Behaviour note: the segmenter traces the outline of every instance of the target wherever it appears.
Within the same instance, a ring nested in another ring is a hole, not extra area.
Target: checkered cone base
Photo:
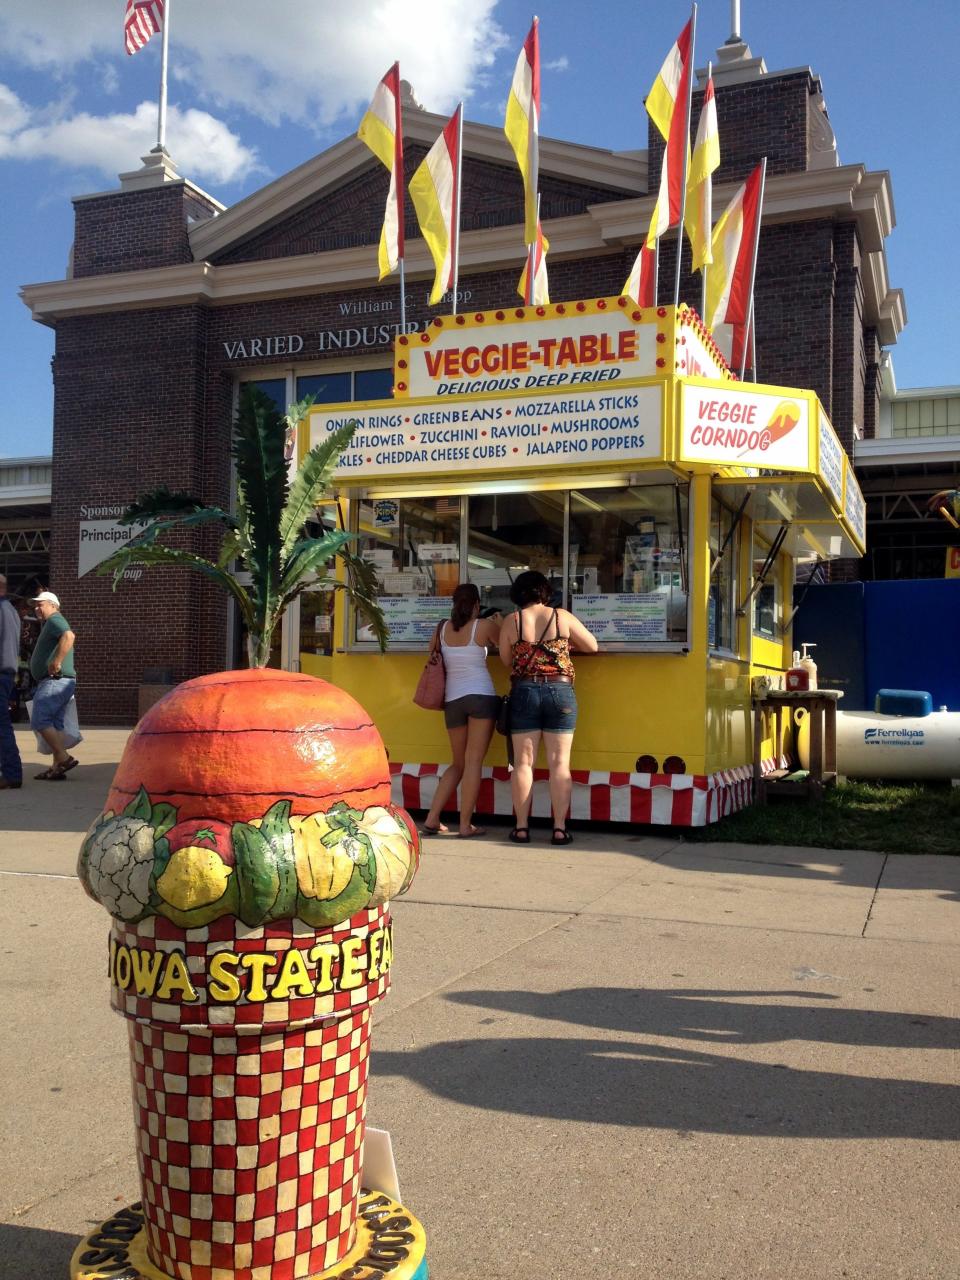
[[[114,1004],[128,1017],[138,1157],[147,1249],[152,1264],[175,1280],[288,1280],[315,1275],[340,1261],[353,1245],[362,1165],[371,1004],[385,993],[390,978],[384,974],[356,989],[307,998],[221,1005],[207,1002],[207,961],[218,951],[308,951],[315,942],[334,943],[383,928],[390,916],[384,910],[364,912],[334,929],[311,929],[298,920],[249,930],[231,918],[202,929],[180,930],[161,919],[114,927],[112,943],[118,947],[182,951],[198,1000],[175,1004],[126,993],[114,983]],[[148,1016],[146,1005],[160,1010],[161,1016]]]

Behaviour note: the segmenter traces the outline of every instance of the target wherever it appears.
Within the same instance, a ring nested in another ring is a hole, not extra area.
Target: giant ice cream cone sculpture
[[[388,767],[381,738],[362,708],[344,692],[310,676],[262,669],[213,675],[182,684],[147,713],[128,742],[103,812],[84,839],[78,871],[85,887],[113,915],[109,964],[112,1005],[128,1019],[146,1253],[153,1269],[176,1280],[288,1280],[319,1275],[345,1258],[354,1245],[363,1145],[371,1006],[387,992],[393,952],[388,902],[407,887],[417,868],[418,840],[410,819],[390,804]]]

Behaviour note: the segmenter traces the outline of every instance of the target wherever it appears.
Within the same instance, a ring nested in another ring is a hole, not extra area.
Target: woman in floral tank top
[[[511,672],[510,727],[514,757],[512,788],[516,825],[509,838],[516,843],[530,843],[529,816],[532,798],[533,772],[542,737],[545,746],[554,829],[551,843],[562,846],[572,839],[566,827],[572,789],[570,755],[577,714],[571,649],[584,653],[596,653],[599,644],[590,631],[569,611],[551,606],[552,588],[543,574],[529,570],[517,576],[509,596],[519,609],[506,617],[500,632],[500,657]]]

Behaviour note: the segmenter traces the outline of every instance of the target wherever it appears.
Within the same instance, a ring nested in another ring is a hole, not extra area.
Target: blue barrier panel
[[[867,710],[873,707],[872,693],[868,702],[865,681],[864,648],[864,587],[872,584],[855,582],[810,586],[805,595],[803,586],[795,588],[795,600],[802,600],[793,624],[794,648],[800,651],[804,642],[816,644],[811,655],[817,664],[818,685],[823,688],[842,690],[844,695],[840,710]]]
[[[930,691],[934,710],[945,704],[951,711],[960,711],[960,579],[912,579],[901,581],[880,581],[865,584],[864,613],[867,705],[872,707],[876,692],[882,688],[918,689]],[[820,662],[818,649],[814,656]]]

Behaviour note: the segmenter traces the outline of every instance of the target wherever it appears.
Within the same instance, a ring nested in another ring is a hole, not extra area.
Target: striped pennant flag
[[[436,268],[435,280],[429,299],[429,305],[435,305],[448,289],[455,288],[457,265],[459,229],[458,223],[461,162],[461,129],[462,107],[461,103],[411,179],[409,189],[423,236],[431,252]]]
[[[738,367],[742,362],[750,304],[750,294],[760,221],[760,196],[764,166],[762,161],[738,190],[715,226],[712,237],[712,264],[707,281],[705,321],[732,367]]]
[[[712,174],[720,166],[720,148],[713,80],[711,75],[706,84],[696,139],[688,173],[685,224],[692,251],[692,270],[699,270],[713,262],[711,237],[712,225]]]
[[[668,198],[665,213],[667,227],[679,223],[682,198],[684,147],[689,151],[687,111],[689,80],[691,73],[692,17],[685,26],[668,54],[646,99],[646,111],[666,143],[661,190]]]
[[[541,225],[538,219],[534,255],[535,267],[534,271],[533,292],[529,300],[532,305],[547,305],[550,301],[546,259],[546,255],[549,250],[549,242],[543,234]],[[527,291],[528,286],[529,254],[517,288],[518,294],[526,300],[528,296]]]
[[[384,76],[377,88],[370,106],[360,122],[358,136],[390,172],[390,182],[378,252],[379,280],[395,271],[404,256],[404,183],[402,127],[401,114],[399,64],[395,63]]]
[[[538,220],[537,198],[539,171],[540,66],[539,52],[538,19],[534,18],[532,26],[519,55],[507,104],[504,130],[515,154],[523,178],[525,195],[525,217],[524,230],[525,242],[529,247],[536,241]]]
[[[161,32],[164,13],[164,0],[127,0],[124,21],[125,48],[128,55],[133,55],[144,47],[153,35]]]
[[[653,211],[647,239],[641,248],[621,292],[625,296],[632,298],[640,307],[651,307],[656,305],[656,226],[660,201]]]

